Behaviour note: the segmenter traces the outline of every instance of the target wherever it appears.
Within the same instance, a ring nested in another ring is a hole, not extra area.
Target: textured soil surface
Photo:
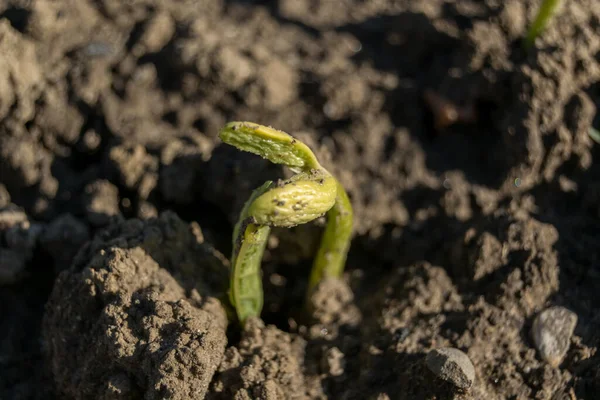
[[[590,127],[600,128],[600,10],[598,0],[570,0],[529,52],[520,42],[539,3],[525,0],[351,0],[335,1],[295,0],[250,1],[237,0],[0,0],[0,400],[15,399],[594,399],[600,390],[600,146],[589,137]],[[274,230],[263,262],[265,301],[262,320],[251,320],[243,330],[227,321],[228,258],[234,221],[252,188],[290,172],[224,145],[216,138],[220,128],[230,120],[249,120],[282,129],[306,142],[349,191],[355,213],[355,229],[344,281],[324,281],[310,300],[309,314],[302,307],[310,266],[323,226],[318,222],[289,230]],[[577,316],[573,335],[566,326],[549,326],[569,348],[557,362],[547,362],[530,334],[536,315],[552,306],[566,307]],[[462,378],[463,389],[433,373],[425,359],[430,350],[453,347],[467,354],[475,371],[473,380]]]

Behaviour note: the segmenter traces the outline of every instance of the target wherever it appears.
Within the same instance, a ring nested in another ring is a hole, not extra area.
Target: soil
[[[5,0],[0,3],[0,372],[0,399],[593,399],[600,390],[600,148],[589,136],[590,127],[600,128],[600,10],[597,0],[567,1],[551,25],[527,52],[520,41],[539,4],[523,0],[342,1],[284,0],[123,1],[113,0]],[[243,330],[228,322],[227,279],[232,229],[239,210],[253,188],[290,172],[224,145],[216,138],[220,127],[231,120],[249,120],[282,129],[306,142],[349,191],[355,213],[355,230],[344,279],[323,282],[311,298],[308,314],[303,309],[307,279],[323,221],[287,230],[274,230],[263,262],[265,305],[261,320],[252,320]],[[556,368],[543,361],[530,335],[533,318],[549,306],[564,306],[577,314],[577,324],[565,360]],[[466,352],[476,371],[472,388],[462,391],[433,375],[424,363],[428,351],[444,346]]]

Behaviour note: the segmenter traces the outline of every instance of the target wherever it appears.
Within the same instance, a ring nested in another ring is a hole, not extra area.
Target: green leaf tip
[[[304,144],[285,132],[251,122],[230,122],[220,131],[219,136],[224,142],[233,146],[241,150],[256,154],[276,164],[282,164],[292,168],[299,168],[303,170],[320,169],[321,167],[312,151]]]
[[[271,227],[291,227],[310,222],[323,215],[327,215],[327,224],[311,273],[309,292],[323,279],[329,277],[338,277],[342,275],[351,238],[353,219],[351,203],[341,184],[325,169],[319,164],[314,154],[306,145],[285,132],[250,122],[230,122],[222,129],[219,135],[224,142],[242,150],[259,155],[275,163],[285,165],[300,172],[286,180],[275,183],[268,181],[253,192],[245,204],[233,233],[233,250],[231,260],[230,300],[235,310],[238,319],[243,325],[248,318],[260,316],[263,304],[263,292],[260,265]]]
[[[533,46],[535,40],[546,28],[549,22],[558,10],[561,4],[561,0],[543,0],[537,13],[527,33],[527,35],[524,41],[525,47],[529,49]]]

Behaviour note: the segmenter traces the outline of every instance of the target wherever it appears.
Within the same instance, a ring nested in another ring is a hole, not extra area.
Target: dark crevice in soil
[[[186,205],[182,205],[160,201],[153,202],[153,205],[159,209],[173,210],[182,220],[189,222],[195,221],[201,226],[204,235],[207,241],[214,245],[217,250],[229,258],[232,250],[232,238],[233,227],[229,222],[226,216],[218,206],[198,198],[192,204]]]
[[[0,13],[0,19],[7,19],[15,29],[21,32],[25,32],[27,28],[28,23],[31,13],[30,11],[24,8],[16,7],[8,7],[4,12]]]

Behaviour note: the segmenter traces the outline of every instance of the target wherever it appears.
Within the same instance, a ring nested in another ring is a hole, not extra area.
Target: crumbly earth
[[[166,212],[158,218],[143,222],[135,219],[119,223],[84,246],[74,261],[72,268],[59,274],[47,305],[43,323],[43,340],[47,363],[56,382],[56,391],[60,396],[79,399],[95,398],[110,399],[116,398],[175,399],[204,398],[225,350],[227,318],[218,296],[211,287],[217,288],[227,282],[226,267],[200,241],[198,226],[189,226],[173,214]]]
[[[0,399],[283,398],[334,399],[590,399],[600,392],[600,238],[600,146],[589,137],[589,127],[600,128],[600,10],[596,0],[570,0],[529,52],[520,43],[539,3],[522,0],[346,0],[337,2],[306,0],[185,0],[170,2],[155,0],[5,0],[0,2],[0,332]],[[307,278],[323,221],[289,230],[274,230],[264,261],[265,306],[262,319],[244,329],[225,323],[227,264],[234,220],[251,190],[266,180],[286,176],[289,172],[223,145],[217,138],[219,128],[230,120],[248,120],[280,128],[305,141],[348,190],[355,212],[355,233],[343,281],[324,282],[309,300],[309,314],[304,311]],[[555,369],[541,359],[529,334],[534,317],[549,306],[563,306],[577,314],[577,324],[565,360]],[[432,375],[424,361],[429,349],[454,346],[467,354],[475,367],[474,385],[464,393]],[[449,122],[456,109],[460,121]]]

